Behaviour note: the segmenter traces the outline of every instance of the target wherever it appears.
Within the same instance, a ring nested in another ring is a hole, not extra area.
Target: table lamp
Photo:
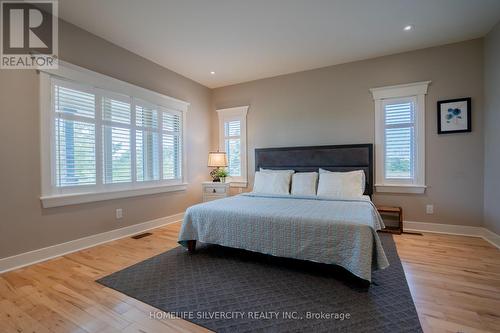
[[[219,176],[217,174],[220,168],[223,167],[227,167],[228,165],[227,156],[225,152],[221,152],[217,151],[218,152],[209,152],[208,159],[208,167],[213,167],[214,169],[210,172],[210,176],[212,177],[213,182],[219,182],[220,180]]]

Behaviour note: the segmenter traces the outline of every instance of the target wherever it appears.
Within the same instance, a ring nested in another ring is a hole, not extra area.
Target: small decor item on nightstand
[[[438,101],[437,105],[438,109],[438,134],[458,133],[465,132],[471,132],[471,98],[461,98],[459,99],[454,99],[450,100]]]
[[[225,181],[227,177],[229,174],[227,170],[222,168],[218,168],[217,171],[216,176],[219,178],[220,182],[225,183]]]
[[[220,178],[219,173],[221,169],[219,168],[223,167],[227,167],[228,165],[227,156],[225,152],[221,152],[217,151],[218,152],[209,152],[208,159],[208,167],[212,167],[216,168],[214,169],[210,172],[210,176],[212,177],[213,182],[220,182]]]

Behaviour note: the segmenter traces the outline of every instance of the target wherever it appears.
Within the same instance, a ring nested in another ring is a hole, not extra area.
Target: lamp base
[[[212,176],[212,181],[215,182],[220,182],[220,179],[218,175],[217,177],[218,169],[219,168],[217,168],[213,169],[210,173],[211,178]]]

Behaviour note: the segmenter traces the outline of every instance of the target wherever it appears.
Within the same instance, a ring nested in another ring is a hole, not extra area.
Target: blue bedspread
[[[376,231],[383,227],[383,223],[373,203],[367,198],[336,200],[318,197],[278,196],[261,195],[249,193],[195,205],[187,209],[179,236],[179,243],[185,247],[188,240],[196,240],[202,242],[243,249],[276,256],[292,258],[342,266],[358,277],[371,281],[371,271],[387,268],[389,264]]]

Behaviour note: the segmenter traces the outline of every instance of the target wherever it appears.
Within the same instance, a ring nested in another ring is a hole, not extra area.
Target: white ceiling
[[[62,18],[107,40],[211,88],[294,72],[475,38],[485,35],[500,18],[500,0],[142,0],[59,0],[59,11]],[[411,32],[403,31],[403,27],[409,24],[416,26]]]

